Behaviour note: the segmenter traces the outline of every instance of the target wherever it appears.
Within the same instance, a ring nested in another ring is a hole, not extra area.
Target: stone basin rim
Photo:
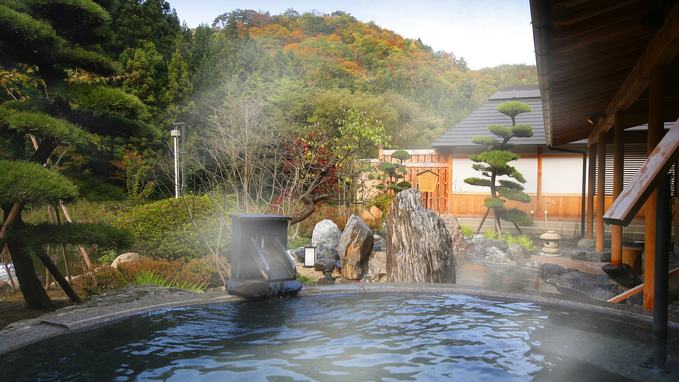
[[[247,300],[240,297],[229,295],[225,292],[211,292],[207,293],[190,293],[172,297],[164,296],[146,301],[136,301],[116,304],[112,312],[112,306],[104,306],[73,310],[63,313],[55,312],[44,318],[33,319],[38,323],[0,336],[3,346],[0,350],[0,355],[43,340],[63,334],[88,330],[102,326],[109,325],[135,315],[172,308],[204,306],[214,304],[243,302]],[[381,284],[345,284],[322,286],[306,285],[294,298],[325,296],[329,297],[356,294],[460,294],[475,297],[487,297],[513,301],[532,302],[547,305],[553,305],[611,315],[626,317],[643,322],[653,323],[653,311],[649,311],[637,306],[609,303],[588,298],[542,292],[511,292],[487,290],[463,285],[445,284],[379,283]],[[679,330],[679,314],[670,311],[668,326],[670,330]]]

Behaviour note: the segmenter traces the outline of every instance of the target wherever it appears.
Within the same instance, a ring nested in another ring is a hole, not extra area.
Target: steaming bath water
[[[228,380],[325,381],[410,380],[458,380],[462,381],[497,380],[629,380],[623,376],[642,370],[637,365],[650,354],[650,325],[625,318],[549,305],[456,295],[382,294],[290,298],[164,310],[132,317],[108,326],[52,338],[5,355],[0,362],[3,380],[94,381],[164,380],[173,381]],[[674,332],[670,339],[670,362],[677,360],[676,336]]]

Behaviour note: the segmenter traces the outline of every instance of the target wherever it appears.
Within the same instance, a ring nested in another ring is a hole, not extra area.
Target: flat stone
[[[599,262],[611,262],[611,252],[609,251],[600,252],[594,251],[573,251],[571,254],[571,259],[575,260],[579,260]]]
[[[633,288],[641,284],[642,284],[642,280],[634,271],[631,266],[627,264],[621,263],[623,264],[607,264],[602,267],[602,270],[614,281],[626,288]]]

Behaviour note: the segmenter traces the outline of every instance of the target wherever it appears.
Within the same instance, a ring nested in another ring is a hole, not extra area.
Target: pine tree
[[[522,113],[530,112],[532,108],[524,103],[512,101],[503,103],[497,106],[496,110],[510,117],[512,121],[512,127],[494,125],[488,126],[488,130],[501,140],[483,136],[475,136],[470,142],[488,147],[487,151],[477,155],[470,155],[469,158],[476,163],[472,167],[476,170],[481,172],[484,178],[472,177],[465,179],[465,183],[477,186],[489,187],[491,196],[485,199],[484,204],[488,209],[485,216],[492,209],[494,213],[497,231],[501,234],[500,219],[511,221],[520,232],[519,225],[532,225],[532,220],[523,212],[515,208],[509,210],[505,207],[503,199],[530,203],[531,197],[525,193],[521,184],[527,182],[522,174],[514,167],[507,163],[520,159],[518,155],[510,151],[515,146],[508,141],[513,137],[526,138],[533,136],[532,127],[523,125],[516,126],[515,117]],[[499,179],[503,176],[516,180]],[[482,220],[479,230],[483,224]]]
[[[7,244],[22,292],[29,307],[40,308],[50,307],[50,301],[34,272],[31,255],[35,255],[44,263],[64,289],[68,289],[68,283],[45,254],[43,245],[55,238],[67,243],[76,240],[120,245],[129,243],[129,237],[118,231],[91,225],[80,225],[77,232],[67,225],[62,228],[28,225],[22,221],[22,211],[26,203],[46,203],[73,198],[76,193],[69,181],[42,167],[54,162],[53,153],[59,145],[96,146],[101,142],[98,132],[110,135],[134,133],[158,138],[158,132],[136,119],[148,113],[138,98],[104,85],[104,77],[116,75],[113,64],[105,54],[100,53],[111,40],[110,15],[98,3],[109,5],[110,1],[74,0],[56,0],[52,1],[30,0],[21,1],[0,0],[0,64],[7,68],[30,67],[37,82],[43,84],[41,95],[0,103],[0,140],[17,143],[32,137],[36,139],[37,147],[35,151],[17,150],[14,158],[3,162],[0,171],[0,203],[4,213],[0,239],[0,249]],[[68,295],[74,300],[78,295]],[[28,159],[29,163],[16,159]]]

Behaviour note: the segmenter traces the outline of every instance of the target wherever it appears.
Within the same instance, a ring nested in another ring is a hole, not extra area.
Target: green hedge
[[[191,224],[183,199],[168,199],[136,207],[119,218],[117,225],[132,231],[138,239],[138,247],[148,255],[155,257],[169,259],[188,259],[201,257],[210,253],[201,237]],[[186,198],[196,222],[201,231],[209,236],[211,247],[216,245],[220,226],[217,211],[207,196]],[[220,254],[228,257],[231,239],[229,227],[223,227],[221,235],[220,248]]]

